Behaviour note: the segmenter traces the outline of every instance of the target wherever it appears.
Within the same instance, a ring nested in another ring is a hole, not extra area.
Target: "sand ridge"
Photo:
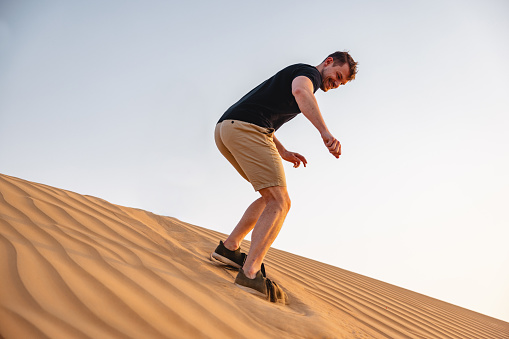
[[[509,323],[493,318],[370,278],[272,248],[266,258],[267,274],[288,291],[291,304],[287,306],[272,304],[244,292],[233,284],[236,272],[212,264],[207,257],[225,234],[141,210],[115,205],[100,199],[0,174],[0,336],[7,338],[509,338]],[[242,244],[243,251],[249,249],[249,241]]]

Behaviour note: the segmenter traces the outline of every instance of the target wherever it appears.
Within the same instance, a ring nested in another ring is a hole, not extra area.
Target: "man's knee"
[[[275,204],[279,207],[286,213],[288,212],[291,206],[291,201],[287,191],[286,187],[274,186],[275,187],[270,187],[262,189],[259,191],[263,198],[266,204]]]

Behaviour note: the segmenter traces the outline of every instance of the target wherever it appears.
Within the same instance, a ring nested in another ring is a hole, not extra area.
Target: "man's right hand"
[[[322,134],[322,138],[326,147],[328,148],[330,153],[338,159],[341,154],[341,145],[339,141],[335,138],[334,138],[330,132],[326,132]]]

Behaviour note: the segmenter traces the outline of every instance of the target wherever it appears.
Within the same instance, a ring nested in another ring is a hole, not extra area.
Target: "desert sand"
[[[208,257],[224,234],[142,210],[115,205],[104,200],[0,174],[0,337],[9,338],[474,338],[509,338],[509,323],[377,280],[276,249],[270,249],[265,261],[268,276],[276,281],[289,293],[290,305],[273,304],[243,291],[233,284],[236,272],[212,264]],[[249,250],[249,241],[242,244],[242,250]]]

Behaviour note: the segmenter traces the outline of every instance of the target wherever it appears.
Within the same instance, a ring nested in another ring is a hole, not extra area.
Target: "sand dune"
[[[288,291],[290,302],[288,306],[272,304],[242,291],[233,284],[236,272],[213,265],[207,257],[224,235],[220,233],[141,210],[114,205],[101,199],[26,181],[0,174],[0,337],[9,338],[509,338],[509,323],[370,278],[279,250],[271,249],[266,259],[267,273]],[[250,242],[246,242],[241,246],[247,250]]]

